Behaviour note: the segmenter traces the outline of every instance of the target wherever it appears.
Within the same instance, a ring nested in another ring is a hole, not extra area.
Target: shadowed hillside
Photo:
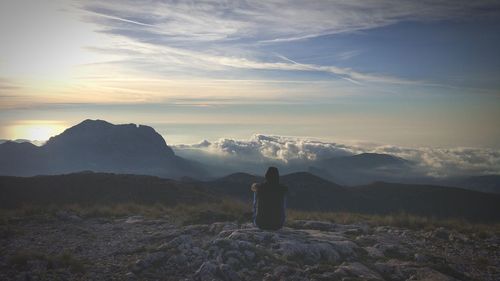
[[[261,182],[262,178],[243,173],[233,174],[217,180],[206,182],[188,181],[190,182],[177,181],[149,176],[108,174],[90,172],[55,176],[17,177],[0,177],[0,203],[3,208],[12,208],[24,205],[95,204],[129,203],[174,205],[178,203],[194,203],[211,202],[228,197],[250,203],[254,196],[249,187],[254,182]],[[455,188],[436,186],[393,184],[380,182],[370,185],[346,188],[305,172],[281,176],[281,182],[289,187],[288,200],[288,207],[292,209],[315,211],[333,211],[354,212],[370,214],[385,214],[403,212],[418,215],[447,218],[454,217],[482,221],[500,221],[500,196]]]
[[[0,207],[5,208],[13,208],[25,205],[48,205],[81,204],[85,205],[123,203],[155,204],[174,205],[178,203],[191,203],[212,202],[215,198],[207,192],[199,187],[171,180],[151,176],[129,175],[121,175],[87,172],[69,174],[67,175],[25,177],[0,177]]]
[[[491,193],[495,193],[500,194],[500,175],[485,175],[483,176],[474,176],[463,178],[449,180],[450,184],[471,190],[484,192]]]
[[[457,188],[440,186],[409,184],[403,184],[379,182],[365,186],[353,187],[352,191],[370,199],[360,207],[360,211],[364,212],[368,212],[373,209],[377,209],[381,213],[393,213],[401,210],[410,213],[428,216],[441,217],[453,217],[478,218],[486,220],[495,220],[499,218],[500,206],[500,196],[493,194],[489,194]]]
[[[279,181],[289,187],[288,206],[295,209],[325,211],[341,211],[384,214],[402,212],[428,216],[443,217],[460,217],[479,220],[498,220],[500,216],[500,196],[456,188],[440,186],[424,185],[412,185],[380,182],[364,186],[345,188],[334,183],[305,172],[283,175]],[[222,194],[227,194],[245,200],[251,200],[252,196],[249,187],[252,183],[261,179],[244,173],[239,173],[214,181],[205,183],[211,189]]]

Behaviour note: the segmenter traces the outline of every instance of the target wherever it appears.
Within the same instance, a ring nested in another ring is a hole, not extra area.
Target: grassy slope
[[[68,208],[84,216],[123,215],[138,213],[153,216],[168,214],[188,223],[223,220],[249,221],[251,217],[251,205],[249,200],[235,200],[234,197],[244,199],[251,195],[246,181],[259,179],[242,174],[225,180],[212,182],[217,185],[219,189],[197,183],[180,182],[148,176],[103,174],[99,173],[81,173],[59,176],[43,176],[26,178],[14,177],[0,177],[0,206],[5,216],[20,214],[54,213],[61,208]],[[346,189],[308,174],[304,173],[285,176],[284,181],[290,188],[289,217],[293,219],[305,218],[345,222],[365,221],[377,221],[382,224],[417,225],[427,225],[443,217],[452,224],[459,224],[472,214],[476,216],[490,216],[498,223],[500,214],[500,206],[498,196],[463,190],[437,187],[405,186],[378,183],[373,186],[360,187],[356,189]],[[231,199],[227,199],[221,194],[232,195]],[[437,207],[441,208],[442,212],[436,211]],[[456,196],[450,201],[450,195]],[[226,191],[233,188],[232,192]]]

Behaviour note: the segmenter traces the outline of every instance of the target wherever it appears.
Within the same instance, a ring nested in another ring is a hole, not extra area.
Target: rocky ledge
[[[262,231],[247,223],[222,222],[198,225],[178,226],[167,219],[148,219],[138,216],[118,219],[102,218],[82,219],[75,215],[63,213],[54,218],[23,219],[13,220],[0,228],[0,280],[225,280],[406,280],[500,280],[500,238],[495,235],[485,236],[461,233],[443,228],[431,230],[412,230],[383,226],[375,227],[364,224],[345,225],[318,221],[293,221],[280,231]]]

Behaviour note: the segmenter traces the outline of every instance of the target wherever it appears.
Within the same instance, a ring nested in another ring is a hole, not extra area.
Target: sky
[[[113,123],[138,123],[152,126],[172,145],[200,143],[203,139],[217,144],[227,139],[252,140],[256,134],[315,139],[325,142],[364,143],[393,146],[461,149],[465,147],[500,150],[500,1],[391,1],[387,0],[357,1],[141,1],[1,0],[0,5],[0,139],[19,139],[44,140],[85,119],[103,119]]]

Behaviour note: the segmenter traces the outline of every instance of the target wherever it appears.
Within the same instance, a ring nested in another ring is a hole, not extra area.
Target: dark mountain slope
[[[249,174],[245,173],[235,173],[212,181],[200,183],[202,185],[208,190],[220,196],[228,196],[236,198],[245,201],[253,200],[253,193],[250,189],[251,184],[258,182],[263,182],[264,178]]]
[[[262,178],[242,173],[235,174],[217,180],[206,182],[182,182],[149,176],[94,173],[90,172],[55,176],[19,177],[0,177],[0,208],[18,207],[24,204],[41,205],[78,203],[83,204],[103,204],[133,202],[148,204],[159,203],[170,205],[180,203],[189,204],[197,202],[212,202],[217,199],[228,197],[249,202],[253,199],[253,194],[250,190],[250,185],[254,182],[262,182]],[[301,172],[282,176],[280,181],[289,188],[288,199],[288,208],[313,211],[342,211],[375,214],[385,214],[398,212],[442,218],[465,218],[480,222],[500,221],[500,195],[478,192],[455,188],[425,185],[410,185],[379,182],[364,186],[345,188],[310,174]]]
[[[38,147],[28,142],[19,143],[10,141],[0,144],[0,175],[13,175],[26,176],[33,175],[35,171],[44,171],[47,164],[47,160],[44,156],[44,152]]]
[[[0,176],[0,208],[12,208],[24,205],[50,205],[73,204],[77,203],[86,205],[99,204],[126,203],[134,203],[151,204],[158,203],[169,205],[184,203],[208,202],[216,199],[204,190],[196,186],[175,181],[151,176],[129,175],[122,175],[102,173],[84,172],[72,174],[51,176],[19,177]]]
[[[404,212],[412,214],[446,218],[451,217],[467,218],[473,220],[483,221],[500,220],[500,196],[465,190],[460,188],[426,185],[415,185],[379,182],[364,186],[344,188],[334,183],[306,172],[301,172],[282,176],[279,181],[288,187],[288,207],[296,209],[323,211],[342,211],[381,214]],[[242,173],[238,173],[213,181],[204,183],[205,188],[219,196],[229,196],[248,201],[253,200],[253,193],[249,190],[252,182],[263,182],[262,178]]]
[[[288,206],[299,209],[324,211],[333,210],[347,210],[356,206],[364,200],[358,195],[351,192],[337,184],[324,179],[307,172],[297,172],[280,177],[281,182],[289,188],[288,199]]]
[[[449,180],[450,184],[460,187],[476,191],[491,193],[495,193],[500,194],[500,175],[485,175],[481,176],[474,176],[463,178],[453,179]]]
[[[369,199],[362,207],[359,211],[368,212],[375,210],[380,213],[385,213],[404,212],[422,215],[440,217],[461,217],[470,219],[493,220],[500,218],[500,195],[482,193],[458,188],[439,186],[377,182],[369,185],[349,188],[351,191],[364,196]]]
[[[280,183],[286,185],[289,191],[288,196],[287,203],[290,208],[309,210],[346,210],[353,205],[357,205],[360,200],[356,200],[357,195],[336,184],[306,172],[297,172],[280,177]],[[253,200],[253,193],[250,189],[251,184],[255,182],[264,182],[263,178],[243,173],[237,173],[209,182],[205,182],[204,186],[217,194],[234,197],[246,201]]]

